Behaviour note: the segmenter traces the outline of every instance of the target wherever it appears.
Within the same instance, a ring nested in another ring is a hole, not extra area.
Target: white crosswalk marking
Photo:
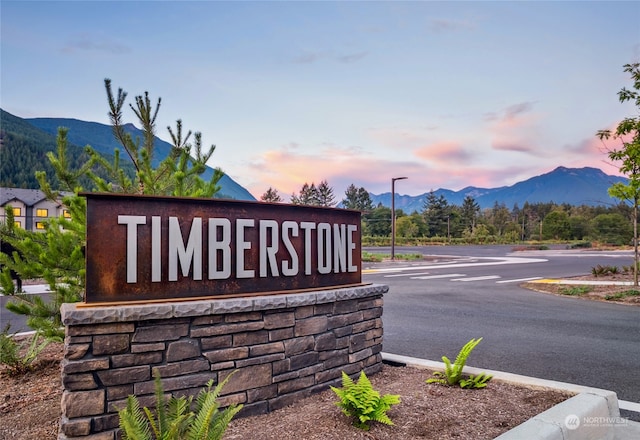
[[[460,278],[450,280],[452,281],[460,281],[464,282],[475,281],[487,280],[500,278],[500,276],[498,275],[490,275],[488,276],[484,276],[465,278]]]
[[[422,279],[420,280],[435,279],[447,278],[458,277],[462,277],[466,275],[464,274],[443,274],[441,275],[418,276],[413,276],[409,278],[412,279]]]

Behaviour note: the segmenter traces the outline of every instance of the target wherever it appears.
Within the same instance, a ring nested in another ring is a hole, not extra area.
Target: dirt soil
[[[491,439],[508,430],[571,396],[551,390],[516,386],[495,380],[491,381],[486,389],[470,390],[424,383],[431,373],[422,369],[384,365],[382,371],[370,377],[374,388],[384,394],[399,394],[402,402],[387,411],[395,426],[372,423],[370,431],[362,431],[352,426],[350,421],[335,404],[337,398],[331,390],[316,394],[292,406],[264,415],[234,419],[223,439],[228,440],[319,440],[447,439],[468,440]],[[62,390],[60,372],[63,344],[53,342],[38,357],[33,371],[20,376],[8,375],[6,366],[0,365],[0,440],[57,440]],[[581,299],[606,301],[603,297],[617,292],[631,290],[632,286],[595,286],[591,292],[580,295]],[[553,284],[527,283],[525,287],[551,294],[559,294],[564,286]],[[579,277],[583,279],[630,280],[630,275],[619,275],[595,278],[591,276]],[[640,297],[634,296],[614,301],[632,305],[640,305]]]
[[[395,426],[373,423],[369,432],[355,428],[335,404],[337,397],[330,389],[305,399],[293,406],[284,408],[265,415],[234,419],[225,435],[224,440],[310,440],[387,439],[475,439],[491,439],[571,396],[552,390],[516,386],[495,380],[489,382],[487,389],[469,390],[437,384],[426,384],[425,380],[431,376],[431,371],[414,368],[385,365],[382,371],[370,377],[373,387],[383,394],[399,394],[402,402],[387,412]],[[10,376],[4,366],[0,366],[0,440],[53,440],[57,438],[62,389],[60,381],[60,362],[64,344],[52,343],[40,354],[33,371],[21,376]]]

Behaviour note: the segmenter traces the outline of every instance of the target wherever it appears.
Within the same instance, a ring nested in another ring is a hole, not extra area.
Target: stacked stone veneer
[[[339,383],[342,371],[353,374],[363,370],[369,375],[381,369],[383,295],[389,288],[383,285],[369,285],[357,287],[258,297],[102,307],[84,307],[73,304],[63,304],[62,315],[66,330],[64,359],[62,365],[63,397],[59,439],[81,438],[95,440],[113,440],[118,438],[118,409],[125,406],[127,395],[135,394],[143,407],[155,404],[153,370],[157,369],[162,379],[165,392],[177,395],[196,395],[211,378],[217,383],[236,370],[223,390],[220,400],[222,405],[242,402],[244,415],[265,413],[291,404],[301,398]]]

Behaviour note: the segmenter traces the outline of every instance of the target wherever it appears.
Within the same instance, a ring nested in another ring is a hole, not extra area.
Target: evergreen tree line
[[[396,238],[407,243],[425,241],[472,243],[512,243],[530,241],[575,241],[586,240],[618,245],[630,243],[633,237],[632,220],[632,208],[623,203],[613,206],[597,206],[548,203],[526,203],[521,207],[517,204],[510,208],[496,202],[492,208],[481,209],[473,197],[467,196],[461,206],[450,204],[443,195],[438,196],[432,191],[427,194],[422,211],[406,213],[401,209],[396,209]],[[351,184],[345,192],[345,196],[340,207],[362,211],[362,230],[365,243],[384,243],[391,235],[391,209],[380,204],[374,208],[369,193],[365,188]],[[336,203],[333,190],[324,179],[319,185],[305,183],[297,194],[292,194],[290,203],[313,206],[335,207]],[[281,203],[283,199],[274,188],[269,188],[261,198],[264,202]]]

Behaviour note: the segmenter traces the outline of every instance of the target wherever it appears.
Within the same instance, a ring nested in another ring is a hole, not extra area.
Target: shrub
[[[597,265],[591,269],[592,275],[596,277],[600,276],[613,275],[619,273],[619,270],[617,266],[607,266]]]
[[[433,372],[434,378],[427,379],[425,383],[440,383],[452,386],[458,385],[463,388],[485,388],[492,376],[485,373],[481,373],[477,375],[470,375],[466,380],[461,376],[468,357],[474,348],[480,343],[483,338],[472,339],[464,345],[458,354],[454,363],[452,365],[450,360],[445,356],[442,357],[445,367],[445,372]]]
[[[127,407],[118,411],[120,419],[119,425],[122,431],[124,440],[145,440],[149,439],[178,440],[221,440],[230,421],[241,409],[243,405],[231,405],[221,412],[217,400],[222,388],[230,378],[230,374],[212,390],[213,380],[207,382],[207,388],[201,390],[196,399],[195,412],[191,411],[193,396],[188,397],[182,396],[178,398],[172,396],[166,402],[160,376],[154,370],[156,402],[156,415],[145,406],[141,411],[137,398],[131,394],[127,399]]]
[[[330,387],[340,399],[336,404],[346,416],[354,418],[354,426],[364,430],[369,430],[369,421],[375,421],[389,425],[393,425],[393,423],[386,413],[392,405],[400,403],[400,395],[386,395],[382,396],[374,389],[364,372],[361,372],[358,381],[354,382],[343,370],[342,375],[342,388]]]

